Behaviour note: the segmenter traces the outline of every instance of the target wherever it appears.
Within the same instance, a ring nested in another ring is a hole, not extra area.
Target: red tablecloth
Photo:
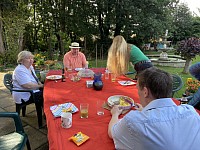
[[[122,86],[117,82],[111,82],[111,80],[106,80],[103,78],[104,87],[103,87],[102,91],[96,91],[92,88],[86,88],[86,80],[92,80],[88,78],[83,78],[78,82],[73,82],[66,78],[66,82],[62,82],[59,79],[57,82],[50,80],[45,80],[44,93],[44,111],[45,113],[48,130],[49,150],[67,150],[65,149],[73,150],[75,149],[88,150],[92,149],[97,150],[114,150],[114,144],[112,140],[108,136],[107,132],[108,124],[111,118],[110,112],[107,110],[105,110],[105,114],[102,116],[98,116],[96,112],[96,104],[98,100],[106,101],[109,96],[116,95],[125,95],[131,97],[135,102],[139,102],[136,86],[135,85],[131,86]],[[81,119],[79,111],[73,114],[73,120],[72,127],[68,129],[61,128],[61,121],[60,117],[56,118],[53,116],[50,110],[50,106],[57,104],[67,103],[65,102],[72,102],[75,106],[79,108],[80,103],[89,103],[89,119]],[[80,131],[90,137],[88,141],[78,147],[72,142],[68,140],[70,137]],[[50,71],[48,75],[52,75],[53,74],[57,75],[61,75],[61,71]],[[103,72],[105,69],[92,69],[96,72],[99,71]],[[128,80],[125,76],[117,79],[120,80]],[[179,101],[174,100],[175,104],[179,104]]]
[[[71,150],[79,148],[80,149],[87,150],[91,149],[98,150],[100,149],[105,150],[114,150],[114,144],[112,140],[108,136],[107,132],[108,124],[111,118],[110,112],[105,109],[105,114],[102,116],[98,116],[96,110],[96,104],[98,100],[106,101],[109,96],[118,95],[125,95],[130,97],[137,102],[139,102],[136,86],[135,85],[129,86],[122,86],[117,82],[111,82],[111,80],[106,80],[103,78],[104,85],[102,91],[96,91],[92,88],[86,88],[86,80],[92,80],[88,78],[83,78],[78,82],[73,82],[66,78],[66,82],[62,82],[59,79],[57,82],[50,80],[45,80],[44,93],[44,112],[45,112],[48,131],[49,148],[52,150],[62,150],[67,149]],[[73,114],[73,120],[72,127],[68,129],[61,128],[61,121],[60,117],[56,118],[53,116],[50,110],[50,106],[57,104],[67,103],[65,102],[72,102],[75,106],[79,108],[80,103],[85,103],[83,102],[89,103],[89,119],[81,119],[79,111]],[[71,141],[68,140],[69,137],[80,131],[90,137],[88,141],[78,147]],[[57,74],[61,75],[61,71],[50,71],[48,75]],[[100,71],[104,71],[104,69],[93,69],[94,72]],[[125,76],[117,79],[120,80],[128,80]]]

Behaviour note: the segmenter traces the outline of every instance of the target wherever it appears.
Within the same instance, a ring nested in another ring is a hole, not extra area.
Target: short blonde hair
[[[128,45],[123,36],[117,35],[113,40],[113,42],[110,48],[109,49],[108,53],[107,66],[108,70],[117,75],[119,75],[127,73],[128,70],[130,53],[128,49]]]
[[[28,57],[34,57],[34,55],[29,51],[21,51],[18,55],[17,63],[22,63],[23,60]]]

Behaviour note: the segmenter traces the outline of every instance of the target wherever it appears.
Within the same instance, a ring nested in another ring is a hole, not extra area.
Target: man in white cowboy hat
[[[68,47],[71,49],[71,50],[64,55],[63,64],[65,69],[66,68],[70,69],[81,68],[87,68],[87,63],[85,55],[81,52],[78,50],[82,47],[79,47],[79,43],[75,42],[71,43],[71,46]]]

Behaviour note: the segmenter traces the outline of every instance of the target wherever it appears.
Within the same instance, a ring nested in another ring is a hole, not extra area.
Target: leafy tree
[[[195,38],[196,37],[200,38],[200,17],[193,17],[192,26],[192,34]]]
[[[15,6],[15,9],[9,9],[9,11],[4,10],[6,7],[0,7],[3,8],[3,19],[7,26],[3,25],[5,31],[4,34],[11,37],[2,37],[5,47],[7,42],[10,49],[14,50],[24,48],[36,52],[48,51],[48,59],[52,59],[54,53],[60,53],[60,60],[66,52],[71,41],[78,41],[84,49],[84,53],[87,55],[95,53],[95,43],[100,48],[104,50],[103,54],[107,54],[107,50],[110,45],[112,37],[119,34],[124,36],[127,41],[136,42],[138,46],[151,39],[154,40],[162,36],[166,29],[170,30],[168,35],[175,28],[174,33],[180,29],[181,29],[181,34],[179,37],[189,36],[191,34],[185,34],[186,29],[184,25],[176,29],[175,27],[185,22],[181,22],[178,16],[174,22],[172,20],[173,15],[176,16],[180,13],[174,13],[178,0],[164,0],[160,1],[152,0],[125,0],[127,1],[119,0],[65,0],[31,0],[27,1],[7,0],[2,0],[1,2],[7,6],[9,3]],[[198,29],[195,25],[199,24],[194,24],[195,31]],[[136,37],[132,38],[132,34],[136,34]],[[190,25],[186,24],[188,30]],[[20,44],[15,42],[21,40]],[[199,23],[196,19],[194,23]],[[96,41],[94,41],[94,37],[96,37]],[[183,38],[178,38],[175,40],[182,39]],[[13,40],[15,44],[11,44]]]
[[[5,44],[6,45],[5,40],[6,36],[5,38],[5,29],[4,25],[6,18],[7,13],[11,12],[9,11],[15,9],[16,9],[16,7],[11,0],[1,0],[0,3],[0,54],[3,55],[4,55],[4,53],[6,49],[5,46],[6,48]]]
[[[176,54],[182,55],[181,56],[186,59],[186,62],[184,68],[183,73],[188,73],[189,69],[189,66],[192,60],[193,59],[197,56],[195,55],[199,55],[200,53],[200,39],[195,37],[190,37],[192,38],[189,38],[185,40],[180,41],[178,44],[178,45],[177,49]]]
[[[177,42],[178,41],[185,40],[183,39],[188,38],[192,36],[192,15],[190,11],[190,10],[186,4],[182,3],[181,4],[177,6],[176,10],[174,11],[173,18],[174,16],[173,25],[173,43],[176,44]]]
[[[171,5],[177,2],[173,1],[162,0],[164,1],[149,1],[143,0],[142,2],[136,1],[135,0],[132,6],[133,7],[134,6],[135,13],[132,14],[137,14],[137,16],[133,19],[138,23],[136,23],[133,25],[138,24],[138,26],[133,26],[134,31],[140,38],[144,40],[144,42],[149,42],[150,39],[157,39],[162,36],[166,29],[167,29],[170,31],[171,22],[171,17],[170,15],[173,7]]]
[[[1,50],[3,56],[1,61],[5,64],[14,63],[15,65],[16,61],[17,55],[24,47],[23,35],[25,31],[26,30],[24,30],[27,23],[27,15],[29,14],[27,10],[27,7],[23,7],[27,4],[25,1],[20,1],[20,2],[16,0],[10,1],[12,0],[5,1],[7,0],[4,0],[0,2],[1,19],[3,19],[0,21],[1,27],[2,25],[0,32],[0,39],[3,39],[3,45],[5,49],[5,50]],[[2,44],[0,41],[1,49],[2,49]]]

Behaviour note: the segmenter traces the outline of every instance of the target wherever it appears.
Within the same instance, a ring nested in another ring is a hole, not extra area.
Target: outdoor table
[[[131,97],[135,102],[139,102],[139,99],[136,87],[136,85],[127,86],[123,86],[117,82],[111,82],[111,79],[104,79],[104,75],[102,79],[104,85],[102,90],[97,91],[92,88],[86,88],[86,80],[93,80],[89,78],[81,78],[81,80],[77,82],[74,82],[68,79],[67,77],[66,82],[61,82],[61,80],[57,80],[57,82],[50,80],[45,80],[44,91],[44,110],[46,117],[48,132],[49,150],[63,150],[67,149],[72,150],[76,149],[87,150],[93,149],[96,150],[114,150],[114,145],[113,140],[110,139],[107,132],[108,128],[108,124],[111,118],[110,110],[104,110],[104,115],[98,116],[96,108],[97,100],[106,101],[110,96],[117,95],[123,95]],[[61,104],[71,102],[79,109],[80,103],[89,103],[89,117],[86,119],[80,119],[80,112],[73,113],[72,122],[72,127],[67,129],[61,127],[61,117],[54,117],[50,110],[50,106],[57,104]],[[80,131],[90,137],[89,140],[84,143],[78,147],[76,144],[69,140],[69,138]],[[61,75],[61,70],[51,70],[47,75]],[[101,68],[99,69],[91,69],[95,72],[104,72],[106,68]],[[122,76],[116,79],[119,80],[131,80],[124,76]],[[177,104],[179,104],[179,101],[175,100],[173,101]]]

